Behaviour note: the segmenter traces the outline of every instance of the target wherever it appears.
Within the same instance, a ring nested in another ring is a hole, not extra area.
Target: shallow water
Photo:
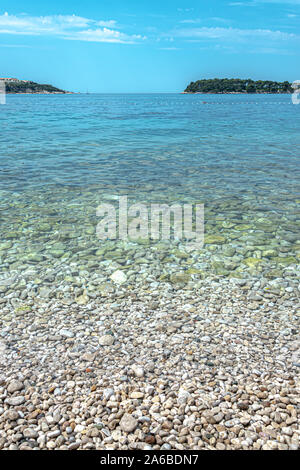
[[[9,95],[5,106],[0,106],[0,206],[1,210],[0,247],[1,293],[6,291],[8,279],[16,277],[22,288],[21,277],[35,286],[51,285],[56,280],[64,284],[66,293],[69,285],[90,288],[90,279],[102,282],[118,269],[125,271],[129,283],[139,280],[166,281],[185,283],[211,275],[238,278],[255,276],[273,279],[298,275],[300,251],[299,220],[299,188],[300,106],[293,106],[290,95],[188,95],[166,94],[140,95],[37,95]],[[102,202],[116,203],[117,195],[128,195],[129,202],[160,203],[205,203],[205,243],[203,249],[186,254],[184,241],[156,242],[98,241],[95,231],[97,223],[96,208]],[[184,273],[178,280],[175,275]]]

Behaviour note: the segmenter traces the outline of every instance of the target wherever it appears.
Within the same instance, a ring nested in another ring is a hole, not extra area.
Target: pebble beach
[[[117,285],[101,298],[88,298],[67,305],[56,299],[46,301],[40,298],[24,312],[12,312],[9,301],[1,304],[2,316],[1,320],[0,363],[2,371],[0,379],[0,448],[13,450],[48,449],[110,449],[171,450],[232,449],[295,450],[299,448],[299,369],[300,365],[297,308],[299,289],[295,282],[282,282],[280,292],[265,281],[240,280],[230,281],[212,279],[192,287],[165,285],[157,289],[148,284],[127,289]]]
[[[9,96],[0,118],[4,129],[0,138],[0,450],[298,450],[300,437],[300,372],[299,301],[300,294],[299,155],[299,116],[287,95],[250,96],[206,95],[207,106],[200,95],[74,95],[65,96]],[[97,207],[104,202],[117,206],[119,197],[126,195],[131,204],[205,204],[205,246],[189,250],[184,239],[156,240],[97,239]],[[22,116],[22,122],[15,124],[16,115]]]

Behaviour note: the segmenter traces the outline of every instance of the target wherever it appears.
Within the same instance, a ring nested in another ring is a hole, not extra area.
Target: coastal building
[[[0,78],[0,80],[8,81],[13,82],[15,82],[20,81],[16,78]]]
[[[0,80],[2,80],[8,82],[19,82],[26,83],[29,81],[27,80],[22,80],[15,78],[5,78],[1,77]]]

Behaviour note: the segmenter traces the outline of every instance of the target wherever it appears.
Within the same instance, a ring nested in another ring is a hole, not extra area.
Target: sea
[[[95,291],[97,285],[150,283],[153,287],[167,282],[185,286],[209,277],[234,279],[263,278],[276,282],[281,279],[299,277],[300,248],[299,214],[300,202],[300,107],[292,103],[291,95],[88,94],[62,95],[7,95],[6,105],[0,105],[0,295],[5,293],[11,283],[17,283],[20,293],[24,285],[44,294],[55,287],[72,296],[72,286],[78,284]],[[186,204],[204,207],[204,243],[191,249],[185,237],[177,235],[153,239],[151,235],[132,238],[119,236],[119,197],[126,197],[128,206],[139,204],[151,211],[151,204],[182,207]],[[116,218],[115,235],[108,230],[107,238],[99,238],[97,228],[101,218],[97,209],[104,204],[110,208]]]

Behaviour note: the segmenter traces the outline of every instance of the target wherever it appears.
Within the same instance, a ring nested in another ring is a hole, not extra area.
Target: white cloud
[[[231,2],[227,5],[232,6],[255,6],[255,2]]]
[[[180,48],[174,47],[162,47],[158,49],[168,51],[182,50]]]
[[[207,19],[201,18],[185,19],[180,21],[179,23],[184,24],[199,24],[204,22],[205,21],[224,23],[229,23],[232,21],[227,19],[219,17],[210,17]]]
[[[300,39],[300,36],[292,33],[288,33],[276,30],[262,29],[241,29],[229,27],[230,28],[218,27],[202,27],[200,28],[193,28],[179,29],[171,34],[175,36],[183,38],[189,38],[201,40],[203,39],[218,40],[243,41],[256,39],[278,41]]]
[[[300,5],[300,0],[254,0],[255,3],[275,3],[284,5],[285,4],[289,4]]]
[[[279,4],[284,5],[288,4],[293,5],[300,5],[300,0],[249,0],[251,1],[246,1],[238,2],[240,1],[235,2],[231,2],[227,5],[232,6],[256,6],[259,4]]]
[[[75,33],[67,35],[65,39],[74,40],[79,40],[93,42],[123,43],[131,44],[139,40],[144,39],[144,37],[137,35],[133,35],[129,36],[119,31],[106,28],[100,29],[90,29],[79,31]]]
[[[35,17],[26,15],[11,15],[5,13],[0,16],[0,34],[22,35],[43,36],[55,36],[63,39],[100,42],[126,43],[131,44],[139,40],[144,39],[139,35],[129,35],[116,29],[117,25],[116,20],[96,20],[73,15],[55,15]]]
[[[181,20],[180,23],[185,24],[195,24],[200,23],[204,20],[202,20],[198,18],[194,19],[189,19]]]
[[[177,8],[177,11],[180,12],[185,12],[183,13],[187,12],[191,12],[194,11],[194,8]]]

